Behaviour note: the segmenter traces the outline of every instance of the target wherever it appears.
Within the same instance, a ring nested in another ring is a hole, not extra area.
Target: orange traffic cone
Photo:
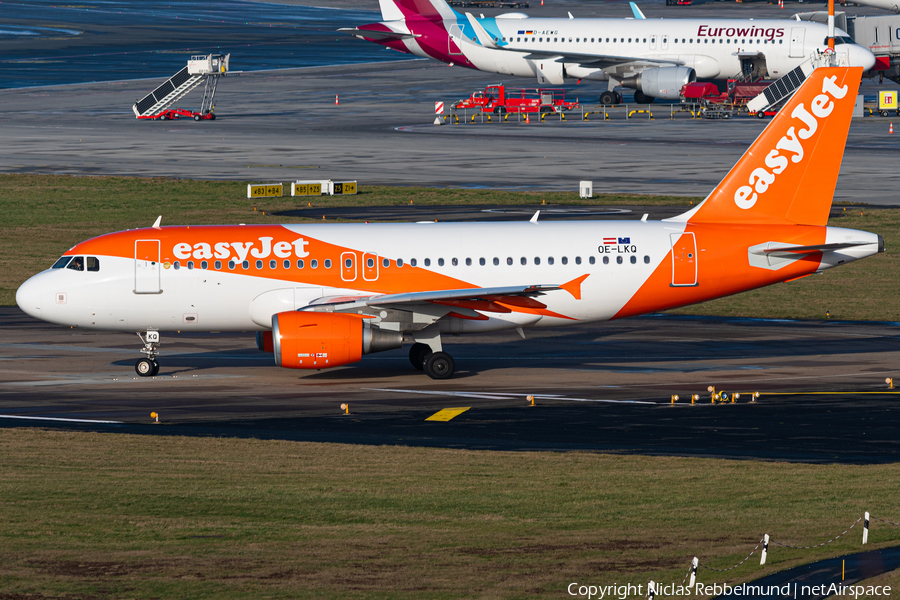
[[[784,8],[784,5],[783,0],[779,0],[779,8],[782,9]]]
[[[544,0],[541,0],[541,6],[544,6]]]
[[[529,113],[526,112],[526,118],[525,120],[526,124],[530,124],[530,120]]]
[[[889,129],[889,134],[893,134],[893,125],[891,121]]]
[[[335,105],[339,105],[339,99],[337,94],[336,93],[335,101]]]

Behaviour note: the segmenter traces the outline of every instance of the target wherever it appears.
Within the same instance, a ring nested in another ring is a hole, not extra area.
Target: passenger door
[[[697,286],[698,266],[695,236],[693,232],[685,232],[681,234],[669,234],[672,248],[672,287]]]
[[[456,24],[452,24],[449,29],[448,44],[448,53],[451,55],[462,55],[461,46],[462,29]]]
[[[805,32],[805,28],[801,27],[795,27],[791,29],[791,37],[789,55],[791,57],[801,57],[805,56],[804,48]]]
[[[161,294],[160,281],[160,244],[159,240],[135,240],[135,283],[134,292],[138,294]]]

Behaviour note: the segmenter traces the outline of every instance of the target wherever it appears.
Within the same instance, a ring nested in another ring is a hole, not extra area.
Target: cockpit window
[[[84,271],[84,257],[77,256],[68,264],[67,269],[77,271]]]
[[[92,272],[98,272],[100,269],[100,265],[99,260],[95,257],[88,256],[86,259],[87,271]]]
[[[847,36],[835,36],[835,45],[851,44],[855,44],[854,40]],[[828,42],[827,36],[822,43],[827,46]]]
[[[72,256],[63,256],[55,262],[51,268],[54,269],[62,269],[72,260]]]

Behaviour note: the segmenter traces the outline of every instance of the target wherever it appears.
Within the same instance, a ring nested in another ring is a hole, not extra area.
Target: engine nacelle
[[[302,311],[289,311],[276,314],[272,319],[272,337],[275,363],[283,368],[318,369],[339,366],[356,362],[365,354],[398,348],[402,347],[402,336],[399,332],[382,330],[372,325],[359,315]]]
[[[696,73],[694,69],[689,67],[680,66],[646,69],[636,76],[622,81],[622,85],[629,88],[636,89],[651,97],[665,99],[678,99],[683,86],[696,80]]]
[[[261,332],[256,332],[256,336],[257,346],[260,351],[270,353],[274,352],[273,335],[271,331],[263,331]]]

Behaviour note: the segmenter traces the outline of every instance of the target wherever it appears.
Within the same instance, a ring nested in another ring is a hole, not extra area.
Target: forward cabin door
[[[681,234],[669,234],[672,247],[672,287],[698,286],[697,276],[698,266],[695,236],[693,232],[685,232]]]
[[[805,55],[804,50],[805,28],[801,27],[795,27],[791,29],[791,36],[789,57],[802,57]]]
[[[135,283],[134,292],[138,294],[161,294],[160,281],[160,240],[136,240],[135,245]]]

